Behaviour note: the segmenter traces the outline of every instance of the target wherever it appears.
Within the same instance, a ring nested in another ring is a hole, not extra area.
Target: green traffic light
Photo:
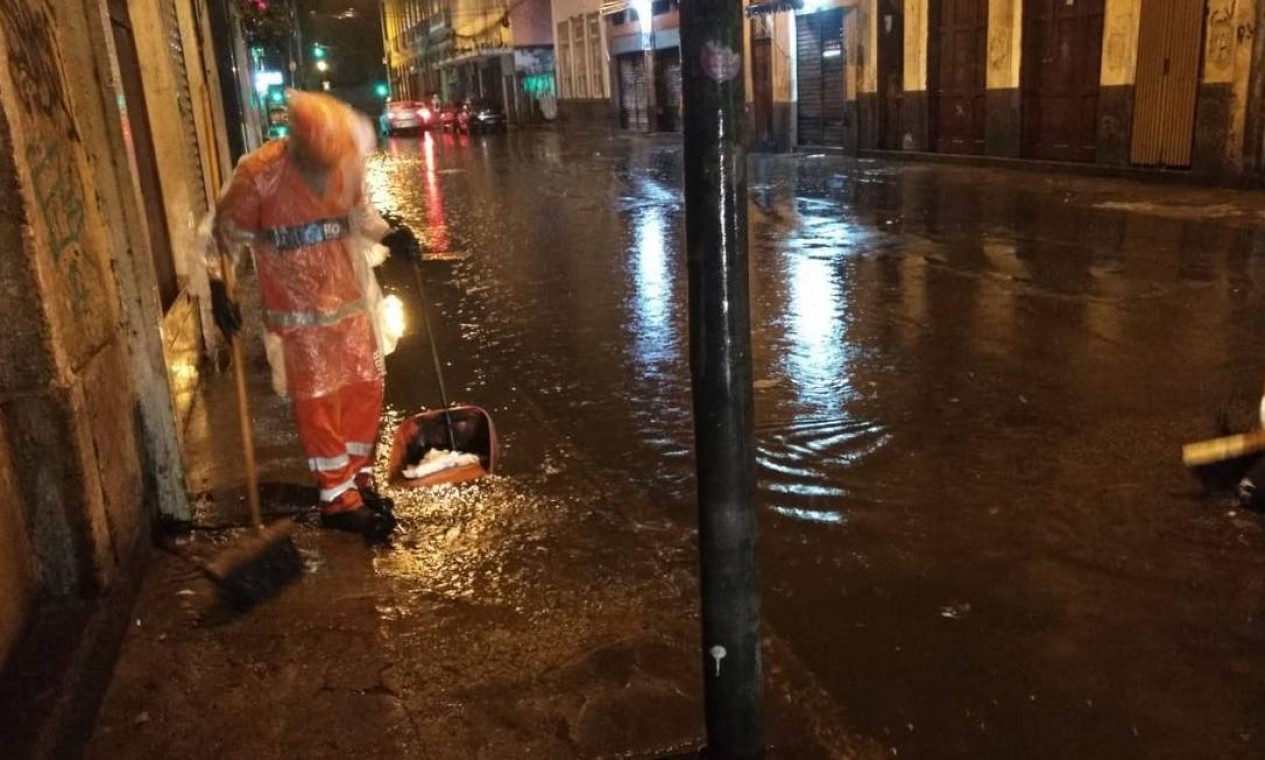
[[[271,98],[273,102],[279,104],[284,102],[284,93],[278,90],[271,93]]]
[[[376,85],[376,92],[379,97],[383,98],[387,98],[389,95],[389,87],[385,84],[380,83]]]
[[[325,48],[319,44],[313,45],[313,57],[319,60],[325,58],[326,52]]]

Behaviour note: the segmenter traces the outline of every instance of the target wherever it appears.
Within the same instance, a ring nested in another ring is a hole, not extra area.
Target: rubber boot
[[[355,480],[356,487],[366,507],[381,515],[393,515],[394,503],[392,499],[382,496],[376,489],[374,476],[366,471],[356,475]]]
[[[379,513],[369,508],[361,498],[357,490],[351,489],[333,502],[322,505],[321,524],[323,528],[358,533],[370,544],[382,543],[390,537],[396,526],[396,519],[389,513]]]

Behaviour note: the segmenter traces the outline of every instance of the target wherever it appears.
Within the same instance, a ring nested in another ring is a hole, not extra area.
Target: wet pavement
[[[1180,444],[1215,434],[1218,413],[1251,424],[1265,359],[1260,313],[1265,301],[1265,197],[1011,171],[800,156],[756,157],[750,167],[751,278],[770,742],[781,756],[1248,758],[1265,754],[1265,517],[1232,510],[1224,494],[1202,494],[1180,465]],[[371,165],[376,201],[417,228],[431,254],[423,265],[452,396],[488,406],[503,438],[501,475],[472,487],[398,496],[402,525],[396,546],[378,551],[310,528],[299,535],[312,570],[296,588],[243,619],[207,614],[208,589],[180,558],[158,555],[89,753],[93,756],[311,756],[353,751],[362,756],[491,757],[650,756],[685,750],[701,740],[679,145],[667,140],[535,133],[476,139],[391,140]],[[214,380],[203,393],[186,436],[205,523],[232,521],[241,476],[232,458],[231,387]],[[388,364],[388,419],[437,401],[407,260],[393,259],[382,269],[384,288],[405,301],[409,332]],[[256,358],[255,411],[273,507],[304,503],[302,460]],[[179,550],[205,554],[223,535],[202,531]]]

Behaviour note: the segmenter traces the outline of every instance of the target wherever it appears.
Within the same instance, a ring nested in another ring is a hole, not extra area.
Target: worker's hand
[[[225,283],[221,280],[211,279],[210,286],[213,318],[217,326],[226,338],[230,339],[241,329],[242,319],[239,306],[229,297]]]

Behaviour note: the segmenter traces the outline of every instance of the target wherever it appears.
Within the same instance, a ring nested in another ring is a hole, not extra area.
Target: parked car
[[[388,135],[392,135],[405,131],[423,131],[431,128],[435,119],[435,115],[431,107],[427,104],[415,101],[389,101],[386,106],[381,122],[383,131]]]
[[[506,116],[502,108],[494,102],[477,100],[469,103],[466,107],[468,121],[466,129],[468,133],[479,133],[504,132],[507,128],[507,121]]]

